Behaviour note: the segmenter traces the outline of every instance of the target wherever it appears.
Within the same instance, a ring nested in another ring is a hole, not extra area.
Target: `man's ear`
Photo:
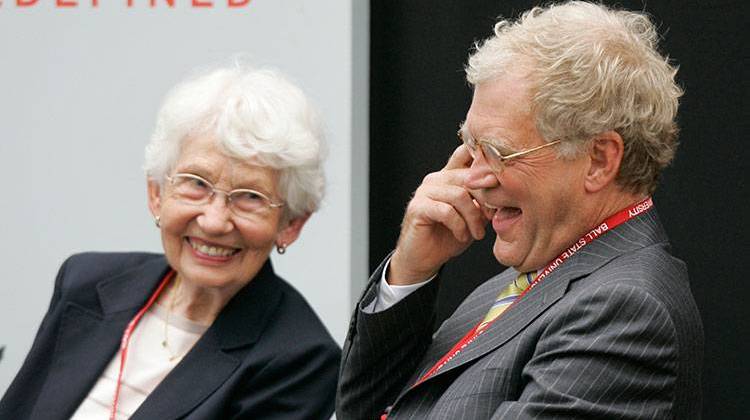
[[[286,247],[292,244],[299,236],[303,227],[309,218],[311,214],[308,213],[304,215],[297,217],[289,221],[286,226],[281,229],[277,235],[276,241],[276,245]]]
[[[148,206],[153,217],[158,217],[161,213],[161,185],[155,180],[151,178],[147,178],[147,184]]]
[[[614,182],[619,172],[624,153],[624,144],[620,135],[614,131],[606,131],[595,136],[590,145],[589,152],[590,165],[586,174],[584,186],[588,192],[597,192],[601,190]]]

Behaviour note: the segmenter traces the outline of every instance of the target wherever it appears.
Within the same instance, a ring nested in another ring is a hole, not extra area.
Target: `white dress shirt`
[[[386,275],[391,260],[389,257],[384,266],[381,277],[379,287],[379,292],[376,297],[368,306],[362,310],[366,313],[375,313],[383,311],[391,307],[410,294],[431,281],[437,276],[435,275],[421,282],[409,285],[389,285],[386,279]]]

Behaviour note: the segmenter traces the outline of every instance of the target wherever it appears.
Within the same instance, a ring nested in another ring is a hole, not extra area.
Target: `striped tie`
[[[536,273],[521,273],[516,279],[505,287],[497,297],[496,300],[479,326],[478,331],[485,329],[488,325],[504,312],[529,285],[533,281],[536,276]]]

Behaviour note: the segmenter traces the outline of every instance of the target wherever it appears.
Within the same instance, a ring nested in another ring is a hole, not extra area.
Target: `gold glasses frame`
[[[497,146],[490,141],[482,139],[476,140],[468,136],[464,136],[461,129],[457,133],[459,139],[469,150],[473,158],[476,159],[477,150],[482,153],[489,166],[498,174],[504,170],[507,162],[544,148],[559,144],[562,140],[557,140],[524,150],[506,155],[504,155],[498,150]]]
[[[236,215],[240,217],[246,218],[251,214],[255,213],[264,208],[279,208],[284,206],[284,203],[276,203],[267,195],[256,190],[244,188],[236,189],[229,191],[216,188],[212,183],[204,178],[194,174],[188,173],[177,173],[171,176],[168,175],[164,177],[169,181],[170,185],[174,186],[178,180],[192,180],[202,182],[211,192],[205,198],[198,200],[192,200],[184,198],[177,198],[181,201],[191,205],[203,205],[209,203],[216,194],[220,193],[224,195],[228,208]],[[256,195],[261,198],[264,204],[256,210],[248,211],[237,209],[235,205],[232,205],[233,197],[237,197],[240,194],[251,194]]]

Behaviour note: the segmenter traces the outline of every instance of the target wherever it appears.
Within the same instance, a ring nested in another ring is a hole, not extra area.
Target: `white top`
[[[173,313],[169,314],[169,325],[167,326],[167,309],[155,303],[144,315],[135,329],[130,339],[127,359],[123,373],[116,420],[128,419],[134,413],[147,397],[177,364],[199,339],[208,327],[197,323]],[[119,349],[96,383],[71,418],[75,420],[84,420],[93,419],[100,420],[109,418],[113,401],[120,364],[121,351]],[[162,344],[165,338],[166,325],[169,348],[165,348]]]
[[[390,261],[390,256],[384,266],[381,276],[378,294],[372,302],[362,310],[366,313],[375,313],[383,311],[391,307],[421,287],[427,284],[438,275],[434,275],[426,280],[415,284],[407,285],[391,285],[387,282],[386,275]],[[541,269],[535,273],[539,274]]]
[[[384,266],[381,276],[378,294],[368,306],[362,310],[366,313],[375,313],[383,311],[391,307],[410,294],[428,283],[436,277],[436,275],[432,276],[425,281],[409,285],[390,285],[386,279],[386,275],[391,259],[389,257]]]

